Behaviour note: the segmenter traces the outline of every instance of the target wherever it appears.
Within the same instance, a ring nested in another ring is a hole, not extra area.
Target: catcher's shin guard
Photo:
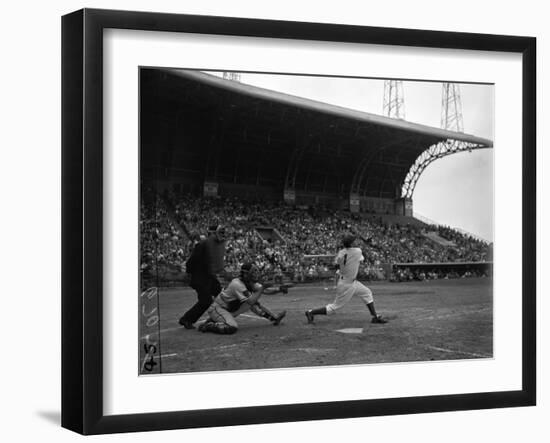
[[[274,321],[273,319],[272,323],[274,326],[278,326],[286,315],[286,310],[282,310],[279,314],[276,315]]]
[[[257,301],[256,303],[250,306],[250,310],[254,313],[259,316],[267,319],[271,321],[275,318],[274,317],[272,313],[266,308],[259,303]]]
[[[274,325],[278,325],[284,317],[286,315],[286,311],[282,311],[282,312],[276,315],[274,314],[268,309],[259,303],[258,302],[250,307],[250,310],[257,315],[267,319],[273,323]]]

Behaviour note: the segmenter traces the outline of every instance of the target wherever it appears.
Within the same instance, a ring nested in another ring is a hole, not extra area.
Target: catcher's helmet
[[[244,262],[246,263],[243,263],[240,270],[241,276],[250,279],[254,279],[257,275],[257,269],[255,265],[253,263],[249,262]]]

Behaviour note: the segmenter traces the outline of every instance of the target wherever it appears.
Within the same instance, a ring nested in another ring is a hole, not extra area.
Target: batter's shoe
[[[313,324],[314,322],[314,313],[313,315],[312,310],[307,310],[305,313],[305,315],[307,319],[307,323],[309,324]]]
[[[379,315],[376,316],[371,319],[371,323],[382,324],[384,324],[388,322],[388,321]]]
[[[195,328],[192,322],[191,322],[187,320],[183,317],[181,317],[178,322],[182,327],[183,325],[185,329],[193,329]]]
[[[286,311],[283,311],[274,317],[272,324],[275,326],[278,326],[286,315]]]

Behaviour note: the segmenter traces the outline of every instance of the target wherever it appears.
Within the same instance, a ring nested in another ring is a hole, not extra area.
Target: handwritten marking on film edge
[[[145,334],[143,338],[143,345],[144,355],[141,367],[141,373],[147,372],[149,373],[153,372],[158,363],[157,359],[158,341],[158,335],[157,331],[149,332],[150,329],[156,326],[159,321],[158,310],[156,306],[148,306],[151,302],[151,300],[155,300],[158,296],[158,290],[155,286],[142,292],[140,297],[141,303],[141,311],[142,321],[144,321],[145,328],[148,333]]]

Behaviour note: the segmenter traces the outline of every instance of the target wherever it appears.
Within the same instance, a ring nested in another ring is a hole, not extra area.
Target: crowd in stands
[[[199,198],[188,195],[167,195],[160,196],[156,195],[141,203],[141,261],[142,275],[149,275],[161,272],[185,272],[184,264],[194,244],[206,235],[207,227],[220,223],[225,225],[228,235],[225,270],[228,276],[236,275],[241,264],[246,261],[253,261],[258,265],[265,279],[278,280],[287,279],[298,282],[305,282],[333,276],[330,257],[303,259],[308,255],[333,255],[340,249],[341,236],[352,231],[357,237],[356,245],[362,249],[365,258],[360,277],[370,279],[391,278],[382,273],[382,265],[388,263],[441,263],[448,262],[483,261],[487,259],[488,244],[464,235],[450,228],[386,223],[383,217],[363,217],[345,212],[316,211],[288,206],[281,202],[253,202],[232,198]],[[424,236],[427,230],[436,232],[440,237],[453,242],[454,246],[444,246]],[[427,279],[435,276],[423,276]]]
[[[395,282],[422,281],[441,279],[472,278],[475,277],[487,277],[490,275],[490,271],[488,267],[470,268],[467,267],[463,269],[447,269],[440,267],[435,267],[430,269],[422,268],[398,267],[393,270],[389,280]]]
[[[188,256],[189,248],[189,239],[179,231],[175,224],[172,220],[166,207],[160,197],[156,197],[155,201],[151,204],[147,205],[142,202],[140,206],[140,239],[141,261],[140,267],[142,273],[151,273],[160,267],[166,268],[175,271],[179,270],[183,267]]]
[[[455,261],[470,261],[474,262],[487,260],[490,253],[489,252],[487,243],[467,235],[461,233],[449,227],[441,226],[436,226],[432,229],[436,230],[439,236],[455,243],[453,249],[455,256]]]

